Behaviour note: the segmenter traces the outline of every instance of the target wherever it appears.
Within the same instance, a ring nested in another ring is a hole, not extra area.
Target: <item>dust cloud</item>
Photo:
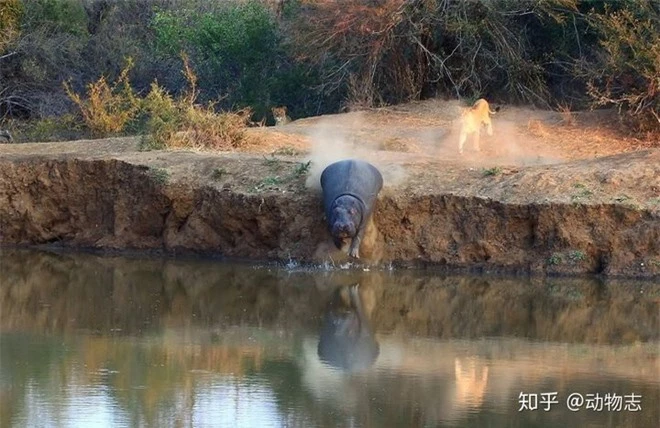
[[[394,108],[348,113],[324,117],[305,132],[311,143],[310,154],[306,160],[312,161],[306,184],[309,189],[320,190],[320,175],[329,164],[344,159],[355,158],[367,161],[375,165],[383,173],[384,187],[395,187],[404,183],[412,170],[419,170],[424,164],[436,169],[439,163],[446,162],[460,167],[527,166],[554,164],[564,162],[569,155],[547,144],[546,140],[551,136],[558,119],[556,112],[541,111],[505,106],[491,116],[493,135],[489,136],[484,125],[480,132],[480,153],[475,150],[474,135],[469,135],[465,143],[463,156],[458,154],[462,109],[467,106],[456,100],[434,100],[406,106],[404,110]],[[496,104],[491,106],[491,110],[495,109]]]
[[[404,167],[393,162],[389,162],[380,155],[378,148],[371,143],[367,142],[368,138],[361,138],[361,133],[365,132],[365,115],[361,112],[350,113],[350,119],[342,118],[341,122],[331,117],[325,118],[313,127],[308,134],[311,142],[310,156],[305,161],[311,161],[309,173],[306,182],[306,187],[321,192],[320,177],[324,169],[329,165],[340,160],[351,159],[360,159],[371,163],[378,168],[383,177],[384,187],[397,186],[405,181],[407,174]]]
[[[455,160],[467,166],[500,165],[515,166],[523,166],[544,165],[564,162],[565,156],[540,145],[540,141],[551,133],[551,123],[553,118],[542,114],[535,114],[527,110],[521,110],[514,107],[510,108],[505,106],[498,112],[491,115],[493,135],[489,137],[485,125],[480,128],[480,152],[475,151],[475,134],[469,135],[464,145],[464,156],[457,155],[461,124],[461,109],[466,107],[460,105],[456,102],[451,102],[452,119],[441,132],[430,133],[422,140],[434,157],[443,160]],[[491,105],[491,110],[496,106]]]

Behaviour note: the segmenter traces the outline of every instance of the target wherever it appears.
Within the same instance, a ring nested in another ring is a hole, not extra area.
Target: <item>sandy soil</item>
[[[166,154],[160,151],[138,152],[138,138],[115,138],[59,143],[0,145],[0,154],[13,155],[39,154],[50,155],[72,155],[95,158],[114,157],[157,165],[176,175],[192,178],[208,173],[208,167],[201,170],[181,161],[192,156],[198,162],[219,157],[235,159],[230,166],[223,166],[222,184],[236,190],[250,190],[264,178],[264,164],[271,166],[273,183],[287,164],[312,161],[308,185],[315,185],[321,170],[331,161],[344,157],[362,157],[379,166],[386,178],[385,187],[418,192],[449,191],[455,193],[474,194],[508,200],[522,198],[529,202],[563,200],[586,202],[624,202],[652,208],[660,203],[660,170],[645,158],[657,159],[660,140],[651,138],[642,140],[624,135],[615,129],[616,115],[613,111],[560,113],[504,105],[492,118],[494,133],[492,137],[482,131],[480,152],[475,151],[470,138],[466,143],[464,156],[459,155],[457,150],[460,110],[462,106],[456,101],[428,100],[384,108],[301,119],[280,127],[248,128],[249,143],[236,153],[198,152],[194,155],[184,149]],[[279,182],[258,190],[279,190],[286,187]],[[515,186],[506,178],[516,174]],[[644,163],[632,168],[636,161],[644,159]],[[527,177],[521,184],[519,172]],[[614,155],[631,153],[623,158]]]

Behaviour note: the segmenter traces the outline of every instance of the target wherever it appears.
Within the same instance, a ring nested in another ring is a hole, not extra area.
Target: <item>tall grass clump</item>
[[[68,82],[64,83],[65,91],[70,98],[78,107],[85,123],[93,136],[102,137],[122,133],[129,122],[135,118],[140,109],[140,101],[131,86],[128,75],[133,65],[133,60],[129,58],[126,65],[120,74],[116,82],[111,85],[104,75],[96,81],[87,85],[87,94],[84,98],[73,90]]]
[[[227,150],[239,148],[246,142],[245,132],[251,113],[250,109],[244,109],[234,112],[217,112],[213,101],[203,105],[198,103],[197,77],[191,67],[187,56],[183,55],[183,73],[188,83],[186,91],[176,98],[171,95],[155,81],[151,85],[149,93],[141,99],[131,88],[128,75],[133,63],[130,59],[115,83],[109,83],[104,76],[87,86],[86,97],[76,93],[65,83],[67,94],[78,107],[84,123],[94,136],[101,137],[125,133],[128,129],[143,134],[144,148],[189,148]]]
[[[239,148],[246,143],[245,129],[253,112],[247,108],[232,112],[216,111],[214,102],[209,102],[205,105],[197,104],[198,95],[197,82],[197,77],[191,67],[187,56],[182,54],[183,62],[183,73],[188,84],[187,90],[177,98],[173,97],[155,82],[153,82],[149,93],[143,101],[143,108],[146,119],[146,135],[144,139],[146,147],[159,148],[173,148],[177,147],[196,148],[206,148],[220,150],[229,150]]]

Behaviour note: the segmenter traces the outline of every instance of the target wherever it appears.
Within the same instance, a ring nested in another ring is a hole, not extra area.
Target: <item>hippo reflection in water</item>
[[[379,345],[376,341],[371,330],[368,314],[359,292],[359,283],[354,285],[340,287],[334,293],[324,316],[317,352],[321,361],[334,367],[351,372],[364,370],[372,366],[378,357],[380,350]]]

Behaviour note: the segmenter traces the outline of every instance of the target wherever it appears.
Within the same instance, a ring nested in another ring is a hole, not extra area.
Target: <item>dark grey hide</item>
[[[365,314],[358,290],[359,285],[353,285],[349,287],[350,307],[343,307],[337,308],[329,307],[326,311],[324,318],[317,350],[318,355],[321,361],[334,367],[351,372],[364,370],[372,366],[379,355],[379,345],[372,332],[368,318]]]
[[[364,234],[368,221],[374,210],[377,197],[383,185],[383,178],[377,168],[365,161],[351,159],[339,161],[328,166],[321,175],[321,184],[323,191],[323,202],[329,231],[337,248],[342,249],[345,239],[352,239],[348,254],[352,257],[359,258],[359,247]]]

